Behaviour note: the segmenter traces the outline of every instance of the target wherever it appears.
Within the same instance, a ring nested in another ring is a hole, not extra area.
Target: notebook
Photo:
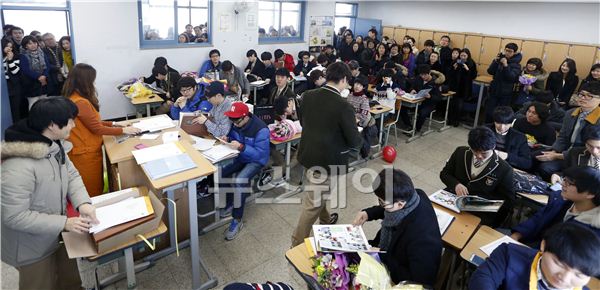
[[[132,124],[132,126],[137,128],[143,131],[153,132],[175,127],[170,117],[166,115],[159,115],[159,116],[148,118]]]
[[[239,151],[233,149],[226,145],[222,144],[221,145],[213,146],[211,149],[201,152],[207,159],[213,163],[219,162],[219,161],[233,157],[239,154]]]
[[[186,154],[181,154],[172,156],[147,162],[142,164],[142,168],[146,171],[150,179],[154,180],[162,178],[197,167],[196,163],[192,160],[190,156]]]
[[[163,144],[137,150],[132,151],[132,154],[136,160],[137,164],[143,164],[155,160],[173,156],[181,154],[185,152],[185,150],[179,142],[171,142]]]

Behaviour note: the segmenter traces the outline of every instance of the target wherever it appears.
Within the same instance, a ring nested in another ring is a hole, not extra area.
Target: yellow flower
[[[318,276],[322,276],[325,271],[325,268],[321,265],[320,265],[316,267],[316,271]]]

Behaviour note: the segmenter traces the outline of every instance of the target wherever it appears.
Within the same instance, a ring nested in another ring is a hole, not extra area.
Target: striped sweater
[[[7,80],[11,78],[11,76],[17,75],[19,73],[20,69],[20,61],[17,57],[13,58],[13,60],[9,60],[5,57],[4,59],[3,57],[3,68],[5,73],[5,77]]]

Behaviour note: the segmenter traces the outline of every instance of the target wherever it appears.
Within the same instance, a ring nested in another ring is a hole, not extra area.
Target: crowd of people
[[[380,41],[376,30],[372,28],[364,39],[347,30],[339,34],[335,46],[328,46],[316,57],[305,51],[298,52],[297,60],[280,48],[272,52],[247,50],[248,65],[243,69],[228,60],[221,61],[221,52],[213,48],[194,76],[179,74],[162,56],[155,59],[151,74],[142,80],[163,89],[163,104],[156,110],[178,120],[181,113],[197,112],[192,122],[240,153],[232,162],[220,171],[228,181],[225,207],[218,210],[221,217],[234,217],[223,235],[226,240],[236,239],[243,227],[245,199],[249,194],[250,182],[269,166],[282,165],[282,155],[270,145],[270,139],[285,140],[302,130],[296,158],[303,167],[308,189],[328,184],[323,190],[307,190],[302,197],[302,210],[296,227],[291,234],[292,246],[300,245],[310,234],[311,227],[318,219],[321,224],[335,224],[340,216],[328,210],[321,194],[335,192],[348,171],[347,164],[369,139],[364,137],[375,125],[368,108],[376,102],[386,104],[386,94],[392,93],[394,109],[397,95],[429,89],[418,115],[417,131],[440,101],[442,92],[450,90],[457,92],[449,111],[451,123],[457,124],[462,114],[461,103],[471,98],[473,80],[478,74],[468,49],[452,48],[450,37],[442,36],[437,46],[432,39],[425,41],[423,51],[415,50],[413,37],[406,36],[401,47],[385,36]],[[481,224],[497,228],[508,228],[513,238],[530,246],[502,245],[472,275],[470,289],[524,288],[534,282],[544,289],[570,289],[585,285],[591,277],[600,274],[600,65],[595,65],[578,87],[575,62],[567,58],[555,72],[547,74],[540,59],[531,57],[521,69],[521,55],[516,44],[510,42],[490,64],[487,72],[493,76],[485,112],[488,124],[469,130],[467,142],[453,151],[439,175],[447,190],[460,196],[473,195],[504,202],[498,213],[473,213],[481,218]],[[62,246],[54,242],[62,230],[85,232],[96,218],[88,197],[102,194],[102,136],[140,133],[126,122],[101,122],[98,97],[95,86],[96,70],[88,64],[74,64],[65,41],[56,42],[51,34],[42,35],[43,50],[35,35],[23,37],[22,28],[9,27],[2,42],[7,81],[15,82],[30,102],[31,114],[19,115],[5,134],[7,143],[2,148],[2,198],[3,226],[2,244],[10,246],[5,261],[19,269],[24,287],[37,288],[40,279],[24,279],[40,269],[31,266],[64,255]],[[409,176],[401,170],[386,168],[375,178],[373,192],[379,204],[359,211],[352,223],[358,226],[373,220],[382,220],[381,228],[372,243],[383,251],[380,259],[386,266],[394,283],[407,280],[427,285],[436,284],[443,246],[435,213],[426,193],[414,186]],[[549,203],[527,220],[514,222],[512,218],[517,198],[513,177],[521,170],[536,174],[548,182],[562,184],[562,190],[548,192]],[[82,214],[78,217],[65,217],[66,199],[62,192],[67,192],[70,205]],[[250,82],[264,81],[266,86],[253,97],[250,93]],[[390,114],[398,114],[407,127],[411,116],[405,107]],[[55,263],[45,263],[44,271],[53,273],[64,270]],[[307,81],[292,88],[290,79],[305,77]],[[69,73],[50,73],[64,64]],[[257,112],[265,107],[272,118],[266,118]],[[35,99],[55,92],[63,97]],[[51,180],[43,176],[58,173],[62,175]],[[518,77],[526,75],[530,81],[522,84]],[[369,93],[369,85],[374,86],[376,94]],[[530,274],[540,278],[530,283]],[[253,113],[246,103],[254,103]],[[260,176],[263,185],[268,176]]]
[[[41,34],[38,30],[31,31],[29,35],[25,35],[23,28],[8,24],[3,26],[3,34],[1,42],[4,72],[9,94],[10,107],[13,121],[17,121],[27,116],[30,108],[40,97],[61,95],[64,82],[74,64],[71,48],[71,41],[70,36],[63,36],[57,41],[52,33]]]

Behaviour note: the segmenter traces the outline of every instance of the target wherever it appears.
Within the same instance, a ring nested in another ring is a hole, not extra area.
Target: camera
[[[498,52],[497,58],[500,59],[507,57],[503,54],[505,53],[500,52],[499,54]]]
[[[461,65],[465,63],[460,59],[457,59],[456,63],[457,65]]]

